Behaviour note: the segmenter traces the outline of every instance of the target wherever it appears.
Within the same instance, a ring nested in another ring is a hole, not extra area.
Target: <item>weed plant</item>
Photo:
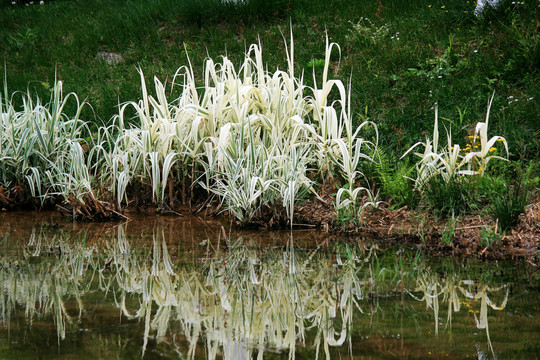
[[[447,223],[446,228],[441,231],[441,242],[446,245],[450,245],[453,240],[458,220],[454,213],[452,213],[452,217],[448,219]]]
[[[492,228],[488,226],[482,226],[480,237],[480,245],[483,246],[490,247],[501,242],[502,237],[500,233],[498,233],[498,225],[496,222],[495,228]]]
[[[467,179],[454,179],[447,183],[439,179],[433,179],[425,186],[425,192],[423,197],[429,209],[433,209],[438,216],[446,217],[453,213],[457,215],[469,212],[473,209],[476,204],[474,197],[475,194],[471,182]]]
[[[387,202],[390,208],[396,209],[405,206],[412,208],[417,206],[419,195],[410,179],[413,175],[415,169],[413,164],[406,160],[400,160],[393,154],[385,152],[381,147],[377,153],[376,157],[377,161],[366,166],[367,177],[372,179],[375,189],[378,189],[381,198]]]

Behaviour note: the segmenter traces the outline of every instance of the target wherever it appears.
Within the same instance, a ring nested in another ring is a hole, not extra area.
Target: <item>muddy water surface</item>
[[[0,359],[110,359],[154,359],[393,359],[536,359],[540,351],[540,296],[539,275],[529,263],[511,260],[495,263],[482,263],[446,258],[431,258],[415,250],[366,242],[334,242],[328,247],[317,246],[325,243],[325,235],[310,230],[290,232],[229,231],[225,225],[196,218],[130,215],[131,221],[120,223],[75,223],[54,213],[0,213]]]

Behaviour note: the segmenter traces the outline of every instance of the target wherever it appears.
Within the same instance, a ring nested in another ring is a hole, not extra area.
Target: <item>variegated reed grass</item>
[[[30,93],[16,93],[9,95],[6,82],[0,97],[0,201],[9,203],[28,202],[30,197],[39,199],[42,203],[48,199],[59,195],[66,198],[71,195],[81,200],[86,195],[94,196],[84,148],[91,146],[85,138],[89,133],[88,124],[79,118],[84,105],[74,93],[63,96],[61,81],[57,81],[52,91],[50,102],[44,105],[39,98],[33,99]],[[75,114],[69,117],[64,113],[64,109],[69,100],[75,103]],[[13,100],[20,95],[22,102],[22,109],[17,111]]]
[[[155,95],[150,95],[141,70],[142,100],[124,103],[109,127],[100,127],[88,144],[83,136],[89,133],[87,123],[79,118],[83,105],[75,94],[62,95],[62,82],[56,82],[50,104],[43,106],[38,98],[35,105],[29,93],[23,96],[23,110],[17,112],[5,86],[0,102],[1,118],[0,141],[2,199],[9,199],[9,194],[19,188],[44,201],[59,194],[67,199],[73,196],[82,203],[86,195],[95,198],[93,187],[111,190],[119,207],[129,204],[130,188],[151,186],[153,202],[163,204],[173,198],[173,187],[185,183],[193,188],[200,186],[219,198],[224,208],[245,223],[266,209],[284,208],[292,227],[295,204],[314,192],[313,185],[337,175],[347,187],[340,190],[336,204],[337,208],[373,204],[377,201],[364,201],[361,193],[373,200],[370,189],[362,180],[361,161],[374,161],[365,153],[374,153],[378,144],[362,139],[360,132],[367,122],[354,129],[350,105],[350,93],[342,82],[328,77],[331,51],[340,47],[326,40],[326,50],[322,83],[314,77],[314,87],[303,85],[303,74],[297,75],[294,68],[294,45],[292,35],[287,50],[288,70],[269,72],[264,64],[260,43],[250,46],[239,69],[225,56],[220,63],[207,59],[201,88],[197,87],[191,64],[181,67],[174,76],[172,84],[180,89],[179,97],[169,101],[164,83],[154,78]],[[76,102],[76,114],[71,118],[62,111],[70,97]],[[127,125],[126,113],[129,107],[136,112],[136,125]],[[99,179],[94,179],[91,173],[100,174]]]
[[[488,103],[486,118],[485,122],[478,122],[475,128],[474,135],[470,136],[473,145],[465,148],[461,149],[459,144],[454,144],[452,140],[452,132],[447,130],[447,147],[439,149],[438,110],[436,106],[435,110],[435,119],[432,141],[426,136],[426,142],[419,142],[410,147],[405,153],[402,158],[415,149],[418,145],[424,146],[424,153],[413,153],[421,158],[416,165],[417,173],[417,178],[414,180],[416,188],[421,189],[430,179],[440,176],[446,184],[459,177],[468,176],[483,176],[490,160],[493,159],[508,160],[492,153],[498,149],[495,146],[497,142],[502,142],[507,157],[509,152],[507,143],[504,137],[498,136],[488,137],[488,128],[490,111],[494,95],[494,93]],[[463,154],[464,149],[467,153]]]
[[[155,96],[148,94],[144,76],[141,71],[142,100],[123,104],[112,128],[102,130],[109,142],[108,146],[99,147],[104,161],[99,165],[103,184],[111,184],[119,206],[128,203],[128,187],[134,183],[151,184],[154,202],[165,203],[168,188],[187,179],[192,187],[201,186],[210,193],[218,196],[224,207],[242,221],[249,221],[267,207],[284,206],[292,227],[295,203],[313,192],[314,179],[326,179],[337,173],[348,185],[347,195],[342,191],[337,207],[343,207],[363,201],[355,190],[362,180],[361,161],[373,161],[364,150],[374,151],[377,144],[362,139],[360,131],[366,123],[354,130],[350,106],[350,94],[340,80],[328,79],[331,51],[338,45],[327,41],[322,83],[309,87],[303,84],[303,74],[296,76],[294,66],[294,45],[292,37],[287,48],[288,71],[268,72],[264,63],[260,44],[251,45],[245,55],[244,61],[238,70],[225,55],[220,63],[207,59],[201,88],[197,87],[191,65],[181,67],[174,76],[173,85],[179,87],[181,96],[171,101],[167,99],[165,85],[154,78]],[[127,127],[126,107],[134,108],[138,124]],[[359,190],[371,195],[370,190],[365,183]],[[110,132],[119,133],[115,140]],[[336,97],[330,97],[335,88]]]

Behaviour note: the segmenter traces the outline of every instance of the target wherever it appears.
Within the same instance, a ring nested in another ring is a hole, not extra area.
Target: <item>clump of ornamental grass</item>
[[[435,107],[435,123],[433,129],[433,139],[426,137],[426,142],[419,142],[410,147],[405,153],[402,158],[419,146],[424,146],[424,153],[415,152],[414,154],[420,158],[416,165],[416,179],[413,179],[416,189],[423,193],[435,182],[441,182],[454,189],[458,189],[460,183],[466,183],[465,178],[473,176],[484,176],[488,163],[493,159],[508,160],[498,155],[496,144],[502,144],[508,158],[508,145],[505,138],[498,136],[488,137],[489,114],[494,94],[489,101],[485,122],[478,122],[475,128],[474,135],[470,136],[472,143],[461,149],[459,144],[453,144],[451,130],[446,132],[447,142],[445,147],[439,148],[438,111]],[[457,193],[453,189],[451,194]]]
[[[120,207],[129,204],[129,188],[137,184],[144,186],[151,185],[153,202],[164,205],[167,192],[171,201],[172,185],[187,181],[192,189],[200,187],[219,199],[223,210],[231,212],[240,222],[249,222],[265,209],[284,209],[292,227],[295,204],[314,192],[315,179],[326,180],[335,172],[344,179],[348,188],[340,189],[336,203],[337,208],[353,207],[357,209],[376,202],[368,187],[360,185],[363,175],[359,170],[362,161],[373,161],[366,153],[373,153],[377,144],[364,140],[360,135],[362,128],[371,123],[365,122],[354,130],[350,107],[350,93],[340,80],[328,79],[331,51],[337,44],[327,42],[322,82],[311,87],[304,85],[303,74],[296,74],[294,67],[294,46],[292,36],[287,51],[288,70],[269,72],[264,64],[260,44],[251,44],[238,70],[225,55],[219,64],[207,58],[201,88],[197,88],[191,64],[181,67],[174,76],[173,85],[179,88],[179,98],[168,101],[163,83],[154,78],[156,96],[148,95],[144,76],[141,71],[142,99],[137,102],[129,102],[123,105],[111,128],[101,128],[96,151],[102,161],[99,165],[103,185],[110,184]],[[125,116],[127,107],[134,108],[138,123],[127,128]]]
[[[83,137],[89,133],[88,124],[79,118],[83,105],[74,93],[63,97],[61,81],[55,84],[50,104],[43,106],[38,98],[35,105],[29,94],[23,97],[24,111],[15,111],[6,89],[0,101],[2,116],[0,139],[2,164],[0,168],[2,202],[12,201],[13,193],[26,194],[43,202],[52,197],[59,196],[77,207],[77,212],[90,218],[91,211],[104,212],[105,206],[96,199],[95,188],[111,192],[120,208],[127,206],[134,191],[151,189],[152,201],[160,207],[173,200],[176,190],[181,184],[183,199],[186,194],[186,186],[205,189],[209,195],[218,197],[224,211],[228,211],[242,222],[249,222],[265,210],[284,211],[292,227],[295,204],[315,193],[314,188],[319,180],[324,183],[336,174],[344,186],[338,190],[335,208],[358,217],[366,206],[379,204],[366,184],[361,169],[363,161],[374,161],[368,154],[376,152],[377,143],[364,140],[359,134],[366,125],[375,125],[367,121],[354,129],[350,106],[350,92],[340,80],[328,78],[332,48],[340,48],[327,40],[322,81],[318,82],[313,71],[314,87],[303,84],[303,74],[296,74],[294,67],[294,46],[292,36],[287,51],[288,70],[269,72],[263,61],[260,43],[250,46],[240,67],[236,68],[226,55],[219,64],[208,58],[206,62],[202,88],[197,86],[191,64],[179,68],[173,79],[173,86],[179,88],[179,96],[171,101],[167,97],[164,83],[154,78],[155,95],[149,94],[144,76],[141,70],[142,100],[123,103],[111,126],[98,128],[95,138],[87,141]],[[62,110],[70,97],[76,102],[76,115],[69,118]],[[136,125],[127,126],[126,115],[130,109],[136,114]],[[98,180],[91,175],[100,173]]]
[[[23,206],[38,201],[41,207],[46,203],[54,204],[62,200],[70,205],[70,211],[74,217],[92,218],[97,214],[103,217],[115,216],[114,210],[99,200],[94,188],[94,179],[90,171],[94,160],[93,150],[87,155],[87,149],[93,146],[88,123],[79,117],[85,103],[80,101],[75,93],[63,94],[61,81],[57,81],[53,87],[50,102],[44,105],[38,96],[34,99],[30,93],[21,93],[22,107],[19,111],[14,104],[14,99],[19,93],[8,95],[7,83],[4,83],[4,90],[0,97],[0,203],[8,207]],[[70,100],[75,106],[75,114],[70,116],[63,111]]]
[[[26,203],[32,199],[39,199],[42,204],[47,200],[56,196],[62,196],[66,198],[70,195],[81,198],[88,194],[93,195],[90,183],[91,182],[83,149],[88,146],[84,136],[89,133],[87,123],[79,118],[83,105],[73,92],[64,97],[62,93],[62,82],[58,81],[53,88],[50,103],[44,104],[37,96],[34,100],[30,93],[21,93],[22,109],[17,111],[13,101],[17,93],[8,96],[7,83],[4,83],[4,92],[0,96],[0,199],[9,205],[18,202]],[[63,111],[70,98],[75,102],[76,111],[73,116],[66,115]]]

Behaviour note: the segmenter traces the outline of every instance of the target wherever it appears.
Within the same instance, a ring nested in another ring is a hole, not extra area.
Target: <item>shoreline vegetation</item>
[[[137,66],[138,85],[130,75],[124,86],[141,92],[127,101],[123,98],[108,121],[102,121],[94,112],[103,108],[102,95],[96,95],[97,107],[91,93],[70,87],[66,69],[57,63],[53,83],[40,83],[50,94],[50,101],[43,103],[43,88],[11,93],[8,84],[14,75],[16,85],[27,77],[13,68],[43,46],[36,39],[47,40],[58,34],[53,31],[38,35],[14,21],[17,14],[29,19],[43,19],[41,13],[65,8],[66,14],[79,6],[57,0],[31,11],[17,5],[8,7],[6,29],[0,31],[0,40],[18,52],[0,51],[6,58],[0,106],[0,205],[3,210],[53,208],[77,219],[96,221],[129,217],[129,211],[156,211],[160,213],[222,215],[239,226],[265,229],[315,227],[333,234],[352,234],[414,243],[434,253],[484,257],[525,256],[537,261],[540,235],[540,213],[538,163],[539,136],[538,115],[538,9],[535,5],[504,2],[479,18],[460,7],[447,14],[454,3],[437,4],[440,17],[454,15],[482,37],[446,27],[447,40],[438,39],[437,49],[428,50],[416,42],[424,35],[394,31],[405,23],[395,2],[378,2],[376,8],[353,8],[355,17],[337,27],[326,15],[313,15],[318,2],[284,2],[267,9],[255,1],[233,17],[240,16],[239,28],[257,35],[259,39],[250,43],[245,36],[243,56],[234,47],[217,57],[194,49],[193,38],[183,40],[184,64],[166,76],[141,61]],[[186,15],[187,9],[201,15],[206,12],[187,1],[175,20],[165,18],[156,20],[164,29],[172,24],[184,32],[199,30],[202,46],[207,31],[227,31],[228,21]],[[93,75],[95,63],[111,78],[119,67],[133,73],[133,66],[125,68],[127,53],[110,61],[93,59],[86,76]],[[309,44],[299,26],[304,20],[327,25],[310,36],[325,36],[316,44]],[[493,68],[487,79],[476,75],[482,63],[474,59],[478,51],[499,54],[487,64]],[[427,24],[435,20],[430,6],[416,4],[401,10],[421,14]],[[142,18],[169,2],[164,0],[137,10]],[[139,41],[135,32],[133,46],[162,41],[161,37]],[[123,21],[128,29],[137,20],[134,9]],[[364,98],[380,96],[381,86],[384,94],[378,103],[361,104]],[[403,113],[413,108],[431,107],[430,113],[412,114]],[[519,38],[520,48],[510,52],[512,36]],[[388,50],[392,56],[372,53],[373,49]],[[478,41],[491,32],[501,38]],[[336,0],[340,14],[349,7]],[[409,65],[395,72],[396,61]],[[31,69],[47,68],[45,64],[32,64]],[[269,29],[277,32],[265,39]],[[207,3],[218,8],[220,1]],[[255,17],[261,25],[250,24]],[[64,95],[66,86],[73,92]],[[70,33],[73,42],[78,34]]]

